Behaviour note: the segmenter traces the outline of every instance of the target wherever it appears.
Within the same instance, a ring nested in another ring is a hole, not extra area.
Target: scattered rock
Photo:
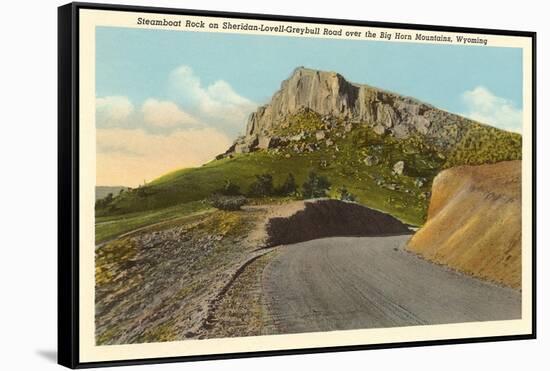
[[[298,134],[291,137],[290,140],[293,141],[300,141],[304,139],[305,137],[305,136],[304,132],[302,132]]]
[[[258,144],[258,148],[261,149],[267,149],[271,147],[271,143],[273,138],[271,137],[265,136],[261,136],[263,137],[259,137]]]
[[[235,153],[239,154],[244,153],[249,153],[250,151],[250,149],[248,145],[243,143],[244,144],[239,144],[235,145]]]
[[[326,142],[325,141],[327,147],[329,147],[333,145],[334,143],[331,139],[327,139]]]
[[[318,142],[319,140],[323,140],[325,137],[325,132],[321,130],[320,130],[315,133],[316,140],[317,138]]]
[[[234,152],[237,153],[248,153],[252,151],[253,149],[257,148],[259,141],[257,136],[254,136],[250,137],[242,137],[238,138],[234,144]]]
[[[397,161],[393,166],[393,173],[397,175],[402,175],[405,167],[404,161]]]
[[[363,161],[367,166],[373,166],[378,164],[379,163],[379,159],[376,156],[372,155],[367,155]]]
[[[416,178],[414,182],[414,184],[417,188],[421,188],[426,182],[426,179],[424,178]]]
[[[393,135],[398,139],[403,139],[408,137],[409,135],[409,127],[403,124],[399,124],[401,125],[396,125],[393,129]]]
[[[353,128],[353,125],[351,123],[347,123],[344,127],[344,131],[346,132],[350,132]]]
[[[380,135],[384,135],[386,132],[386,128],[382,125],[379,124],[379,125],[374,126],[373,130],[376,134]]]
[[[430,125],[430,121],[424,117],[422,116],[414,116],[413,121],[413,123],[415,127],[418,132],[424,135],[428,133],[428,129]]]

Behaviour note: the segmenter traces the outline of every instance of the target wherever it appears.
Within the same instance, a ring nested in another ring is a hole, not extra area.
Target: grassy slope
[[[521,158],[521,136],[478,124],[472,126],[457,147],[446,153],[429,146],[422,137],[416,136],[403,140],[398,140],[390,136],[378,136],[365,124],[356,125],[350,132],[345,132],[342,123],[332,131],[325,130],[326,138],[317,142],[313,134],[303,140],[304,144],[318,144],[319,148],[312,152],[303,151],[299,153],[295,151],[293,141],[276,152],[272,150],[256,152],[213,161],[198,168],[184,169],[164,175],[141,189],[128,192],[116,198],[111,208],[98,211],[98,216],[132,213],[156,210],[205,199],[228,180],[240,186],[241,190],[246,191],[256,175],[267,172],[273,175],[275,185],[281,184],[290,172],[294,175],[298,184],[302,184],[311,170],[329,178],[332,185],[331,196],[336,196],[338,187],[345,186],[363,204],[389,213],[410,224],[421,225],[426,218],[431,182],[440,169],[466,163],[482,163]],[[318,115],[312,112],[305,112],[290,118],[287,126],[283,125],[276,134],[290,137],[303,131],[313,133],[324,126]],[[401,160],[407,165],[402,176],[392,174],[392,165]],[[376,166],[367,166],[363,161],[367,155],[376,156],[380,161]],[[414,184],[419,177],[428,180],[419,188]],[[331,138],[333,145],[327,146],[325,140]]]
[[[125,190],[129,187],[119,186],[96,186],[95,189],[95,198],[96,200],[101,199],[105,197],[110,193],[112,193],[114,197],[115,196],[119,194],[121,190]]]
[[[444,167],[447,168],[464,165],[478,165],[521,159],[522,143],[522,137],[518,134],[501,130],[496,128],[473,122],[469,126],[459,144],[449,153]]]
[[[209,208],[209,205],[200,201],[195,201],[153,211],[144,211],[127,214],[97,217],[95,226],[96,230],[96,243],[104,242],[112,238],[133,230],[153,224],[174,219],[184,215],[187,215]]]

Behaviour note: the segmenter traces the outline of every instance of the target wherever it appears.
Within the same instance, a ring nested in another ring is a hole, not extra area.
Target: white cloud
[[[124,96],[109,96],[105,97],[100,97],[96,98],[96,127],[107,127],[126,126],[130,117],[134,110],[134,106],[128,98]]]
[[[219,129],[233,134],[242,131],[245,127],[246,121],[250,113],[257,109],[257,104],[244,97],[240,96],[226,81],[219,80],[206,87],[203,87],[199,77],[195,75],[192,69],[188,66],[183,65],[173,71],[170,76],[171,85],[179,103],[202,121],[212,125],[216,125]]]
[[[515,108],[512,102],[504,98],[496,96],[488,89],[482,86],[478,86],[472,90],[467,91],[462,95],[463,100],[467,107],[467,111],[463,115],[477,121],[510,131],[521,133],[522,125],[522,110]]]
[[[135,108],[129,98],[124,96],[113,96],[96,98],[97,154],[97,185],[118,185],[137,186],[145,179],[149,181],[170,171],[182,168],[200,166],[228,148],[237,133],[244,130],[247,116],[257,108],[256,104],[236,93],[226,81],[219,80],[203,88],[200,80],[188,66],[181,66],[170,74],[170,82],[176,94],[171,100],[152,98],[146,99],[140,107]]]
[[[179,126],[197,125],[197,120],[193,117],[179,108],[174,102],[168,101],[161,101],[150,98],[145,101],[142,106],[141,111],[143,115],[143,120],[146,124],[163,128],[173,128]]]
[[[130,186],[136,186],[145,180],[150,181],[170,171],[182,168],[198,166],[212,159],[218,154],[223,152],[231,145],[231,140],[224,134],[214,128],[199,128],[183,130],[176,130],[169,134],[151,134],[142,129],[116,128],[97,129],[97,177],[96,181],[98,185],[107,185],[120,184]]]

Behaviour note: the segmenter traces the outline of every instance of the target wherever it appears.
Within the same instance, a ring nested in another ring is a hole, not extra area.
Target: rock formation
[[[343,76],[335,72],[327,72],[299,67],[282,84],[269,103],[260,107],[248,118],[245,137],[240,137],[226,153],[243,153],[268,148],[274,130],[281,125],[287,118],[303,109],[309,109],[324,117],[340,119],[341,125],[345,125],[345,132],[352,130],[352,123],[366,123],[379,135],[388,134],[400,139],[417,133],[423,135],[435,145],[446,147],[457,143],[461,138],[464,129],[471,121],[460,116],[446,112],[412,98],[403,96],[367,85],[348,82]],[[337,125],[337,121],[328,119],[329,125]]]

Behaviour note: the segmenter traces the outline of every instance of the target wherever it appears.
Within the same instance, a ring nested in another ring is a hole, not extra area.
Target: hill
[[[261,107],[249,117],[246,135],[237,139],[229,149],[214,160],[198,168],[184,169],[165,175],[146,185],[126,192],[96,210],[98,216],[116,215],[164,208],[178,204],[203,200],[228,184],[246,194],[257,175],[268,174],[276,187],[282,185],[291,173],[298,187],[305,182],[311,171],[327,178],[331,185],[327,196],[338,197],[344,187],[359,203],[389,213],[410,224],[420,225],[425,221],[432,180],[442,169],[465,164],[481,164],[521,158],[521,136],[472,121],[460,116],[443,111],[414,99],[365,85],[351,83],[337,73],[298,68],[274,95],[270,103]],[[300,199],[300,191],[291,196]],[[270,198],[281,196],[276,194],[268,194]]]
[[[428,259],[476,276],[516,288],[521,286],[521,161],[510,161],[496,164],[476,166],[463,166],[443,171],[434,180],[427,222],[410,240],[408,248]]]
[[[128,187],[120,186],[96,186],[95,189],[95,200],[103,199],[111,193],[114,196],[118,195],[122,189],[127,191]]]

